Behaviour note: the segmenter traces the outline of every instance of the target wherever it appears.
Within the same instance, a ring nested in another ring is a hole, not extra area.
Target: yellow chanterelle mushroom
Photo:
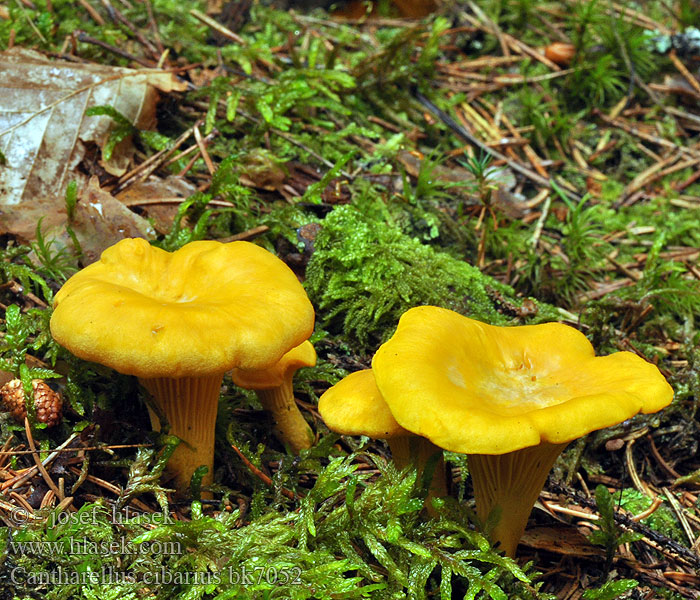
[[[297,407],[293,392],[293,377],[298,368],[314,366],[316,362],[316,352],[308,340],[286,353],[277,363],[266,369],[256,370],[234,369],[232,375],[233,382],[241,388],[255,390],[262,405],[272,416],[274,421],[274,434],[293,454],[312,446],[314,439],[314,434]]]
[[[560,451],[571,441],[595,430],[617,424],[638,413],[653,413],[670,404],[674,393],[656,366],[627,351],[596,358],[592,345],[580,331],[559,323],[512,327],[494,327],[438,307],[426,306],[410,309],[401,317],[396,332],[376,353],[371,367],[379,390],[398,425],[449,451],[467,454],[479,519],[485,523],[490,515],[498,519],[490,535],[508,555],[513,556],[532,508]]]
[[[249,242],[194,241],[171,253],[152,246],[142,239],[125,239],[104,251],[99,261],[72,276],[55,295],[51,331],[55,340],[78,357],[108,366],[122,373],[136,376],[153,397],[156,407],[168,420],[172,433],[183,440],[170,459],[169,466],[176,474],[179,488],[186,489],[193,471],[202,464],[209,468],[204,484],[212,481],[215,421],[223,374],[234,368],[253,370],[267,369],[310,336],[314,323],[313,308],[303,288],[292,271],[278,257]],[[153,427],[159,430],[159,417],[149,409]]]
[[[400,426],[392,414],[377,387],[372,370],[366,369],[351,374],[326,391],[319,400],[319,413],[330,430],[346,435],[365,435],[372,438],[387,440],[393,459],[399,470],[413,464],[421,475],[432,457],[437,457],[429,491],[429,499],[446,495],[446,487],[445,470],[442,449],[437,447],[426,438],[416,435]],[[432,515],[432,508],[429,500],[426,507]]]

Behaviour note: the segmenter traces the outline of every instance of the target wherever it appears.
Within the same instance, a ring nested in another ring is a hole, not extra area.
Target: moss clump
[[[0,553],[6,566],[0,577],[4,598],[43,598],[47,600],[159,600],[256,599],[322,600],[364,598],[379,600],[410,598],[426,600],[433,597],[463,597],[468,591],[473,598],[553,600],[554,596],[538,591],[541,583],[532,581],[537,574],[490,549],[487,539],[472,530],[456,504],[447,500],[440,509],[440,519],[424,520],[421,515],[424,492],[418,487],[416,471],[400,470],[368,451],[362,458],[382,474],[378,478],[358,470],[357,454],[334,458],[323,468],[305,463],[304,471],[312,470],[317,477],[312,488],[305,491],[296,510],[279,511],[262,492],[261,513],[219,510],[214,516],[204,515],[199,500],[191,503],[191,520],[171,520],[169,511],[139,515],[94,503],[85,503],[77,513],[43,512],[46,521],[30,522],[21,530],[0,530]],[[128,553],[120,554],[118,548],[128,548]]]
[[[656,531],[681,543],[685,543],[685,537],[681,528],[671,509],[666,505],[662,505],[653,513],[648,517],[644,518],[641,522]],[[626,488],[614,494],[615,502],[619,502],[620,506],[627,511],[633,514],[639,514],[648,509],[652,503],[652,499],[632,488]]]
[[[445,253],[439,252],[406,235],[399,229],[380,220],[372,221],[353,206],[337,207],[324,221],[322,228],[315,241],[315,250],[307,268],[306,286],[311,299],[325,313],[324,326],[331,329],[340,324],[346,337],[363,351],[368,351],[391,334],[401,314],[413,306],[426,305],[440,306],[492,324],[502,325],[514,322],[522,303],[511,288],[483,274],[476,268]],[[556,318],[552,308],[538,303],[536,315],[538,321]]]

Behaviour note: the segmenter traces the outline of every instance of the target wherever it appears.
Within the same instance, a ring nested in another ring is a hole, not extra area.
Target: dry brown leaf
[[[211,15],[221,14],[223,8],[224,0],[207,0],[206,5],[206,14]]]
[[[494,207],[500,210],[508,217],[514,219],[519,219],[523,217],[526,211],[522,201],[510,191],[515,187],[516,180],[512,171],[508,168],[490,168],[489,173],[489,184],[494,187],[491,201]],[[442,165],[436,165],[433,169],[433,175],[436,180],[453,183],[474,182],[474,175],[464,167],[446,167]],[[402,151],[398,153],[397,158],[408,174],[415,178],[419,176],[425,158],[419,157],[409,151]],[[474,191],[467,186],[453,188],[454,194],[463,198],[467,205],[480,205]]]
[[[49,230],[63,223],[66,216],[59,209],[63,207],[66,186],[72,179],[84,186],[86,178],[75,170],[84,157],[84,142],[92,142],[103,145],[114,122],[107,116],[86,116],[85,112],[90,106],[111,105],[141,129],[154,125],[157,90],[165,92],[184,89],[186,84],[178,81],[172,73],[152,70],[135,70],[47,59],[38,53],[22,49],[13,49],[0,53],[0,150],[6,159],[0,170],[0,232],[8,231],[28,239],[33,238],[37,219],[44,217],[43,225]],[[115,152],[112,162],[103,166],[112,174],[121,174],[128,167],[129,154]]]
[[[289,174],[288,168],[271,154],[265,150],[253,150],[239,165],[241,183],[244,185],[270,191],[279,190],[283,185]]]
[[[218,77],[225,76],[227,72],[222,68],[218,66],[213,68],[209,68],[195,69],[190,72],[190,78],[192,82],[197,88],[209,85],[212,81]]]
[[[667,88],[669,92],[680,95],[690,100],[694,100],[696,104],[699,97],[695,88],[683,77],[676,75],[666,75],[664,78],[664,84]]]
[[[155,231],[146,220],[133,212],[108,192],[100,189],[98,179],[93,176],[80,195],[70,225],[79,242],[83,255],[82,261],[83,266],[90,264],[98,260],[104,249],[127,237],[140,237],[146,239],[152,239],[155,235]],[[72,242],[68,234],[64,233],[58,238],[58,242],[66,246],[72,246]]]
[[[531,548],[567,555],[585,557],[604,556],[602,549],[591,544],[584,535],[574,528],[567,526],[563,527],[553,526],[547,527],[541,526],[527,529],[520,542],[522,544]]]
[[[10,381],[15,378],[14,374],[13,374],[9,372],[0,370],[0,387],[3,387],[2,386]]]
[[[121,203],[128,207],[138,207],[152,222],[158,233],[166,234],[171,229],[179,208],[180,203],[190,196],[197,192],[197,188],[183,177],[172,175],[164,179],[150,178],[146,181],[137,183],[128,187],[116,196]]]

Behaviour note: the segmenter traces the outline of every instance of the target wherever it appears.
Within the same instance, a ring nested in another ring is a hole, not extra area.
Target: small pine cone
[[[24,394],[22,388],[22,383],[20,379],[13,379],[0,388],[0,396],[2,400],[3,408],[10,413],[13,418],[17,421],[22,421],[26,415],[24,399]]]
[[[52,428],[60,422],[62,415],[62,399],[60,394],[51,389],[44,381],[35,378],[32,382],[37,420]],[[4,385],[0,390],[0,396],[4,407],[16,421],[21,422],[27,416],[21,379],[14,379]]]

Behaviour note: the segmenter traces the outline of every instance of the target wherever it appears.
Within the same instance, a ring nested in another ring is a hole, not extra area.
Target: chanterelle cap
[[[330,430],[346,435],[365,435],[372,438],[387,439],[398,436],[411,435],[397,423],[378,389],[371,368],[352,373],[326,391],[319,400],[318,410]]]
[[[468,454],[502,454],[544,442],[559,444],[568,442],[595,430],[619,423],[639,412],[648,413],[656,412],[671,402],[674,392],[656,367],[631,352],[619,352],[608,356],[596,357],[592,346],[583,334],[571,327],[557,323],[510,327],[496,327],[463,316],[443,308],[425,306],[409,309],[401,318],[394,336],[379,348],[373,359],[372,368],[380,392],[398,423],[409,431],[425,437],[446,450]]]
[[[222,372],[232,368],[259,369],[269,366],[309,337],[313,329],[314,310],[302,286],[288,267],[271,253],[249,242],[194,241],[171,253],[150,245],[144,239],[123,239],[103,252],[101,259],[72,276],[55,296],[51,328],[53,337],[76,356],[111,367],[120,372],[145,378],[200,376]]]
[[[232,378],[235,384],[245,389],[258,390],[270,389],[283,385],[289,376],[289,373],[304,367],[310,367],[316,364],[317,355],[311,342],[306,339],[303,343],[284,354],[281,359],[272,365],[262,370],[248,370],[237,368],[232,371]]]

